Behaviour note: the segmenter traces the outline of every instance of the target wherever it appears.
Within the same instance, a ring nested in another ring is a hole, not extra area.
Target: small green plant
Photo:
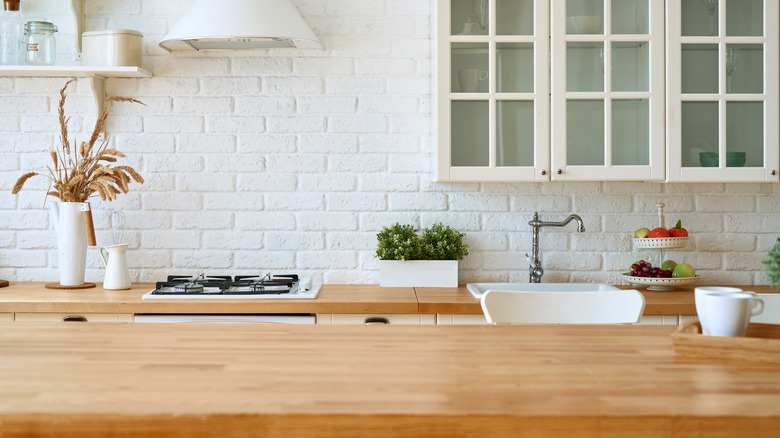
[[[463,243],[463,238],[465,234],[439,223],[423,230],[422,237],[423,251],[427,260],[462,260],[468,253],[468,246]]]
[[[767,276],[771,284],[777,287],[780,287],[780,237],[778,237],[776,244],[769,251],[766,258],[762,262],[765,267]]]
[[[377,243],[376,257],[382,260],[462,260],[468,253],[468,246],[463,243],[463,238],[465,234],[441,224],[436,224],[422,231],[422,236],[417,235],[413,225],[402,225],[396,223],[389,227],[383,227],[382,231],[377,234],[378,245]]]

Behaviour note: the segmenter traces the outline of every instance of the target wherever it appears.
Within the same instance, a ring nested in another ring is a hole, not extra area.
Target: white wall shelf
[[[86,77],[90,79],[90,84],[95,102],[96,118],[102,114],[105,97],[105,78],[139,78],[152,77],[152,72],[139,67],[106,67],[84,66],[38,66],[18,65],[16,66],[0,66],[0,76],[11,77],[71,77],[82,78]]]
[[[2,65],[0,69],[0,77],[66,77],[89,78],[95,102],[96,118],[102,114],[105,97],[105,78],[144,78],[154,76],[151,72],[139,67],[111,67],[89,66],[58,66]],[[68,0],[73,16],[77,51],[76,60],[81,60],[82,42],[82,34],[84,30],[85,14],[85,0]]]
[[[82,35],[84,31],[85,11],[85,5],[84,7],[85,0],[70,0],[69,2],[71,10],[73,14],[76,44],[77,54],[77,59],[81,60],[82,44]]]
[[[131,78],[152,77],[152,72],[139,67],[111,67],[89,66],[41,66],[19,65],[4,65],[0,67],[0,76],[39,77],[89,77],[95,75],[105,77],[118,77]]]

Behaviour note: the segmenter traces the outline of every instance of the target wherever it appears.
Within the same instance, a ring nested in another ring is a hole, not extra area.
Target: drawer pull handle
[[[391,323],[389,321],[387,318],[383,317],[368,317],[364,320],[363,324],[366,325],[383,324],[387,325]]]
[[[79,315],[69,315],[71,316],[66,316],[62,318],[62,322],[86,322],[88,321],[86,317]]]

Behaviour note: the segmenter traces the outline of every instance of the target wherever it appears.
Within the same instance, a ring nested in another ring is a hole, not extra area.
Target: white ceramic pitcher
[[[126,253],[129,243],[109,246],[99,248],[101,257],[106,267],[106,271],[103,286],[104,289],[113,290],[122,290],[129,289],[131,285]]]
[[[52,202],[50,210],[57,233],[58,251],[58,259],[60,279],[60,286],[80,286],[84,284],[86,261],[87,239],[83,212],[89,210],[89,205],[85,203],[73,202]]]

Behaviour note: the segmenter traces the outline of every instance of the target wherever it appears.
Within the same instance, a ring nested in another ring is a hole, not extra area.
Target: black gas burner
[[[234,294],[273,294],[294,293],[298,290],[299,283],[297,275],[288,275],[284,276],[267,276],[263,277],[253,276],[236,276],[234,280],[229,287],[227,293]]]
[[[299,278],[296,274],[255,276],[251,275],[237,276],[207,276],[203,274],[197,277],[187,276],[169,276],[165,282],[157,282],[155,290],[150,293],[154,295],[169,295],[173,296],[192,295],[274,295],[297,293],[299,286]]]

